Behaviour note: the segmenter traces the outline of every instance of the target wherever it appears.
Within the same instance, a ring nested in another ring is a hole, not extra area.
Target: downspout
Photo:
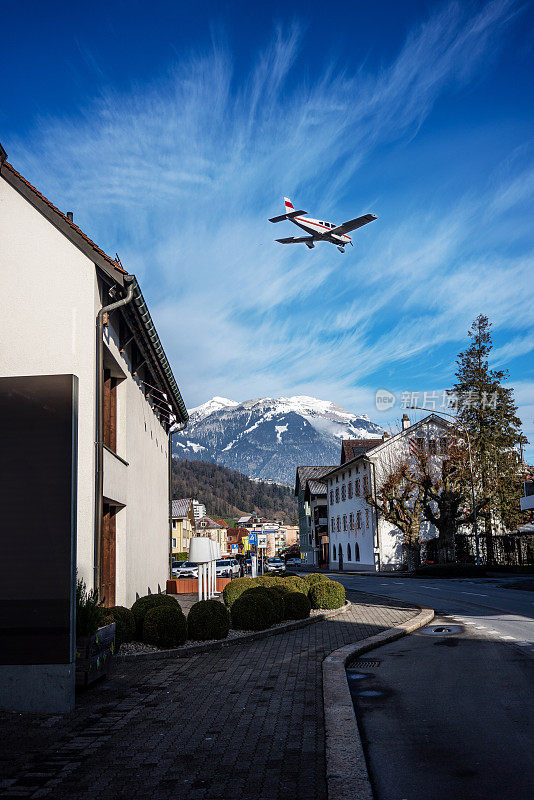
[[[372,467],[373,479],[373,498],[375,502],[375,509],[374,507],[375,514],[376,536],[376,547],[378,551],[377,555],[378,557],[378,572],[382,571],[381,570],[381,553],[380,549],[379,528],[379,515],[377,506],[376,479],[376,467],[375,463],[369,460]]]
[[[187,419],[181,427],[175,427],[169,430],[168,441],[168,486],[169,508],[169,578],[172,579],[172,438],[174,434],[183,431],[187,426]]]
[[[95,484],[95,513],[94,536],[94,590],[98,592],[100,587],[101,559],[101,542],[103,507],[103,366],[104,346],[103,339],[104,315],[118,308],[127,304],[133,299],[135,280],[135,275],[125,275],[123,279],[124,283],[128,288],[127,295],[120,300],[101,308],[98,312],[96,320],[96,401]]]

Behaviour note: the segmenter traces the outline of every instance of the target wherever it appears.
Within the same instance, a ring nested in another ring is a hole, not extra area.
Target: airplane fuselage
[[[351,243],[351,237],[345,234],[332,234],[328,235],[329,230],[335,228],[336,224],[325,221],[320,221],[309,217],[299,216],[289,220],[311,235],[319,237],[323,240],[329,241],[334,244],[343,246],[347,244]]]

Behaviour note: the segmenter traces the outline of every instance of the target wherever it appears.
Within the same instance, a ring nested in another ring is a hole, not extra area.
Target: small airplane
[[[286,213],[269,219],[270,222],[275,223],[285,220],[289,220],[311,235],[300,237],[289,237],[275,240],[280,243],[289,244],[304,243],[309,249],[313,249],[316,241],[326,241],[336,245],[341,254],[345,252],[344,248],[348,244],[354,245],[347,232],[355,230],[377,219],[374,214],[367,214],[338,225],[328,222],[302,216],[308,213],[302,210],[295,210],[290,198],[284,198]]]

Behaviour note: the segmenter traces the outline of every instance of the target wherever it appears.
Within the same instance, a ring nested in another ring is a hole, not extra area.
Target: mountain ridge
[[[294,484],[296,467],[303,464],[321,464],[338,463],[343,438],[365,438],[382,435],[383,430],[364,414],[353,414],[335,403],[304,395],[290,397],[258,398],[240,402],[217,396],[190,411],[189,429],[174,435],[173,455],[184,460],[200,460],[217,463],[257,480],[266,480],[289,486]]]

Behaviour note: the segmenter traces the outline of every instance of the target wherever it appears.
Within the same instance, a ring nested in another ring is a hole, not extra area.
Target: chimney
[[[71,211],[67,211],[66,215],[68,220],[71,222],[73,222],[73,212]]]
[[[382,440],[383,442],[390,438],[390,434],[386,431],[385,430],[382,436]]]
[[[404,431],[408,428],[410,427],[410,420],[407,414],[405,413],[402,418],[402,430]]]

